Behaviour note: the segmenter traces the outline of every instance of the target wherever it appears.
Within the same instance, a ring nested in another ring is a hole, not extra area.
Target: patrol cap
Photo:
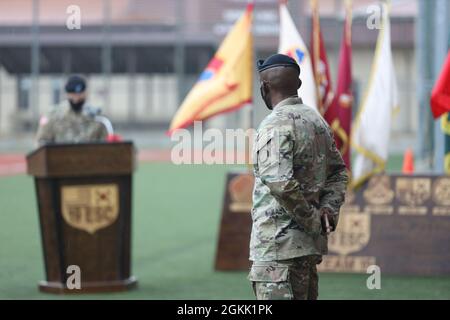
[[[295,68],[300,74],[300,68],[296,61],[292,58],[286,55],[280,54],[274,54],[269,57],[265,60],[258,60],[257,64],[258,72],[261,72],[268,69],[281,66]]]
[[[72,75],[74,76],[70,76],[65,86],[65,91],[68,93],[80,93],[85,91],[87,86],[84,78],[78,75]]]

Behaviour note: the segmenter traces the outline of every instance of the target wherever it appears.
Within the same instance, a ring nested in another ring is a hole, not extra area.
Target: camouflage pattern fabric
[[[50,115],[42,117],[40,123],[36,139],[38,144],[41,145],[49,143],[69,143],[90,142],[106,140],[108,134],[106,128],[102,123],[95,121],[95,116],[91,113],[88,112],[88,108],[83,108],[84,110],[79,113],[72,111],[70,107],[59,107],[59,108],[50,113]]]
[[[327,237],[322,230],[320,211],[327,207],[334,215],[333,219],[337,224],[339,211],[344,199],[348,179],[344,162],[335,144],[332,132],[328,125],[316,110],[303,104],[300,98],[294,97],[283,100],[273,110],[262,122],[255,139],[253,154],[255,161],[254,169],[255,181],[253,196],[252,218],[253,222],[250,246],[250,261],[277,261],[312,255],[322,255],[327,253]]]
[[[318,277],[316,264],[320,262],[320,256],[307,256],[303,257],[281,261],[254,263],[248,277],[251,282],[252,280],[254,294],[258,300],[316,300],[318,296]]]

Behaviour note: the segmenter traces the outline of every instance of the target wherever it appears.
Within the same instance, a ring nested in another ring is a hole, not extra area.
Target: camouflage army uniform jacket
[[[276,261],[311,255],[322,255],[327,253],[327,237],[322,233],[319,209],[327,206],[337,215],[344,200],[346,187],[348,179],[344,162],[336,147],[331,129],[315,109],[302,104],[302,99],[295,97],[291,97],[280,102],[261,123],[255,141],[253,151],[255,183],[253,197],[252,219],[253,223],[250,246],[250,261]]]
[[[95,120],[95,116],[88,107],[84,107],[80,113],[75,113],[69,106],[60,106],[47,116],[42,117],[40,123],[37,135],[37,143],[41,145],[49,143],[74,143],[85,142],[102,141],[106,140],[108,134],[105,126],[101,123]]]

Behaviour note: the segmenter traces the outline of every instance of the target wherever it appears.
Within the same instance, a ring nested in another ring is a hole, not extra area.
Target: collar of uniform
[[[81,116],[85,117],[86,116],[84,112],[84,106],[83,108],[80,112],[76,112],[69,106],[68,106],[65,112],[66,115],[71,116]]]
[[[299,97],[293,96],[295,97],[290,97],[283,100],[276,105],[273,109],[274,110],[277,108],[279,108],[286,105],[292,105],[303,104],[302,99]]]

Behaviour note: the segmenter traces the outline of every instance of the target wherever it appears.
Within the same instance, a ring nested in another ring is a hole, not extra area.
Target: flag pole
[[[311,0],[310,3],[312,10],[312,34],[313,40],[312,51],[313,59],[314,63],[313,67],[313,71],[315,83],[317,100],[317,106],[319,111],[323,116],[324,112],[322,103],[322,99],[320,95],[319,89],[320,85],[320,81],[318,73],[318,67],[320,60],[320,43],[319,41],[320,27],[318,11],[318,5],[317,0]]]
[[[345,19],[344,23],[345,37],[344,41],[346,42],[347,47],[351,48],[352,30],[352,21],[353,17],[352,6],[353,5],[352,0],[345,0]],[[348,139],[349,139],[346,152],[347,152],[348,156],[347,156],[349,167],[347,167],[347,171],[349,179],[348,187],[352,187],[351,186],[353,182],[353,177],[351,169],[352,165],[351,148],[351,142],[350,140],[352,136],[352,127],[350,124],[349,131],[347,134]],[[349,93],[351,96],[351,104],[352,110],[354,106],[353,89],[353,85],[350,86],[351,89]],[[350,115],[350,123],[353,121]],[[352,63],[350,59],[350,67]],[[349,76],[352,78],[352,75]],[[351,78],[351,82],[353,81]]]
[[[255,125],[254,118],[254,97],[252,97],[251,103],[249,107],[247,122],[247,132],[249,132],[248,143],[245,143],[245,159],[247,163],[248,170],[251,172],[253,171],[252,146],[254,138],[253,134]],[[247,10],[253,10],[254,8],[255,0],[247,0]],[[254,60],[254,48],[252,51],[253,53],[252,60]],[[254,73],[254,70],[251,70],[252,74]],[[252,36],[253,37],[252,31],[250,31]],[[252,20],[252,26],[253,24],[253,18]],[[253,84],[253,79],[252,82]]]
[[[352,19],[352,0],[345,0],[345,13],[346,21],[345,23],[346,39],[345,39],[348,45],[352,44],[351,43],[351,39]]]

